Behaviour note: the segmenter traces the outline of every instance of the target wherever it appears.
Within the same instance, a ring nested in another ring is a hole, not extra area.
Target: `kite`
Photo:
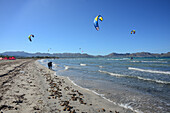
[[[133,30],[131,31],[131,35],[132,33],[135,34],[135,32],[137,31]]]
[[[103,21],[103,17],[100,15],[98,15],[94,20],[94,26],[98,32],[99,29],[98,20],[99,19],[101,21]]]
[[[28,35],[30,36],[28,37],[30,41],[32,41],[31,38],[32,36],[34,39],[34,35],[30,34],[32,35]]]
[[[49,48],[48,51],[49,52],[51,48]]]

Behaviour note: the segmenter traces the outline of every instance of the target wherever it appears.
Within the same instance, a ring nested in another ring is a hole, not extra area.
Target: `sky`
[[[31,53],[40,52],[45,53],[85,53],[93,55],[107,55],[113,52],[120,53],[151,52],[152,53],[163,53],[170,52],[170,0],[0,0],[0,53],[7,51],[23,51]],[[102,15],[104,21],[99,21],[99,31],[96,30],[93,24],[94,18],[98,15]],[[29,41],[28,37],[31,33],[36,37],[32,38],[32,42]],[[131,30],[136,30],[136,34],[130,34]],[[48,52],[48,48],[51,48],[49,52]]]

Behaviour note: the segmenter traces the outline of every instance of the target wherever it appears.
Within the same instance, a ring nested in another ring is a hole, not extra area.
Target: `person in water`
[[[51,69],[52,69],[52,62],[49,62],[48,64],[48,68]]]

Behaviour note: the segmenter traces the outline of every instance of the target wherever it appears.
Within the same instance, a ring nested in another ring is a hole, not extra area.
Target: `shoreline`
[[[104,94],[100,94],[93,90],[87,89],[89,88],[84,88],[80,86],[75,83],[74,84],[74,80],[73,82],[69,77],[65,77],[69,80],[70,80],[71,83],[80,88],[91,92],[98,96],[99,96],[104,99],[113,104],[123,108],[125,109],[129,109],[133,111],[134,112],[139,113],[143,113],[143,112],[138,110],[134,110],[131,106],[129,106],[122,104],[117,104],[113,101],[105,97]]]
[[[7,113],[20,113],[25,112],[23,113],[38,112],[45,113],[49,112],[54,113],[84,113],[99,113],[97,112],[114,113],[120,112],[123,113],[131,113],[135,111],[121,107],[110,102],[106,99],[102,98],[102,96],[95,94],[93,91],[82,88],[71,81],[67,77],[59,76],[55,75],[55,71],[50,70],[44,66],[40,64],[37,60],[21,60],[15,64],[10,63],[7,65],[12,68],[6,68],[0,70],[0,76],[3,74],[4,76],[0,77],[0,84],[1,84],[0,91],[3,92],[0,96],[0,111]],[[10,72],[6,69],[13,69]],[[6,81],[7,75],[9,77]],[[5,67],[5,64],[3,64],[3,66]],[[0,61],[0,65],[2,64]]]

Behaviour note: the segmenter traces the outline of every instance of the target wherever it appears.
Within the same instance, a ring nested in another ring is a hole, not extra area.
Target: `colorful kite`
[[[98,20],[99,19],[101,21],[103,21],[103,17],[100,15],[98,15],[94,20],[94,26],[98,32],[99,29]]]
[[[131,35],[132,33],[135,34],[135,32],[137,31],[133,30],[131,31]]]
[[[30,36],[28,37],[30,41],[32,41],[31,38],[32,36],[34,39],[34,35],[30,34],[32,35],[28,35]]]

